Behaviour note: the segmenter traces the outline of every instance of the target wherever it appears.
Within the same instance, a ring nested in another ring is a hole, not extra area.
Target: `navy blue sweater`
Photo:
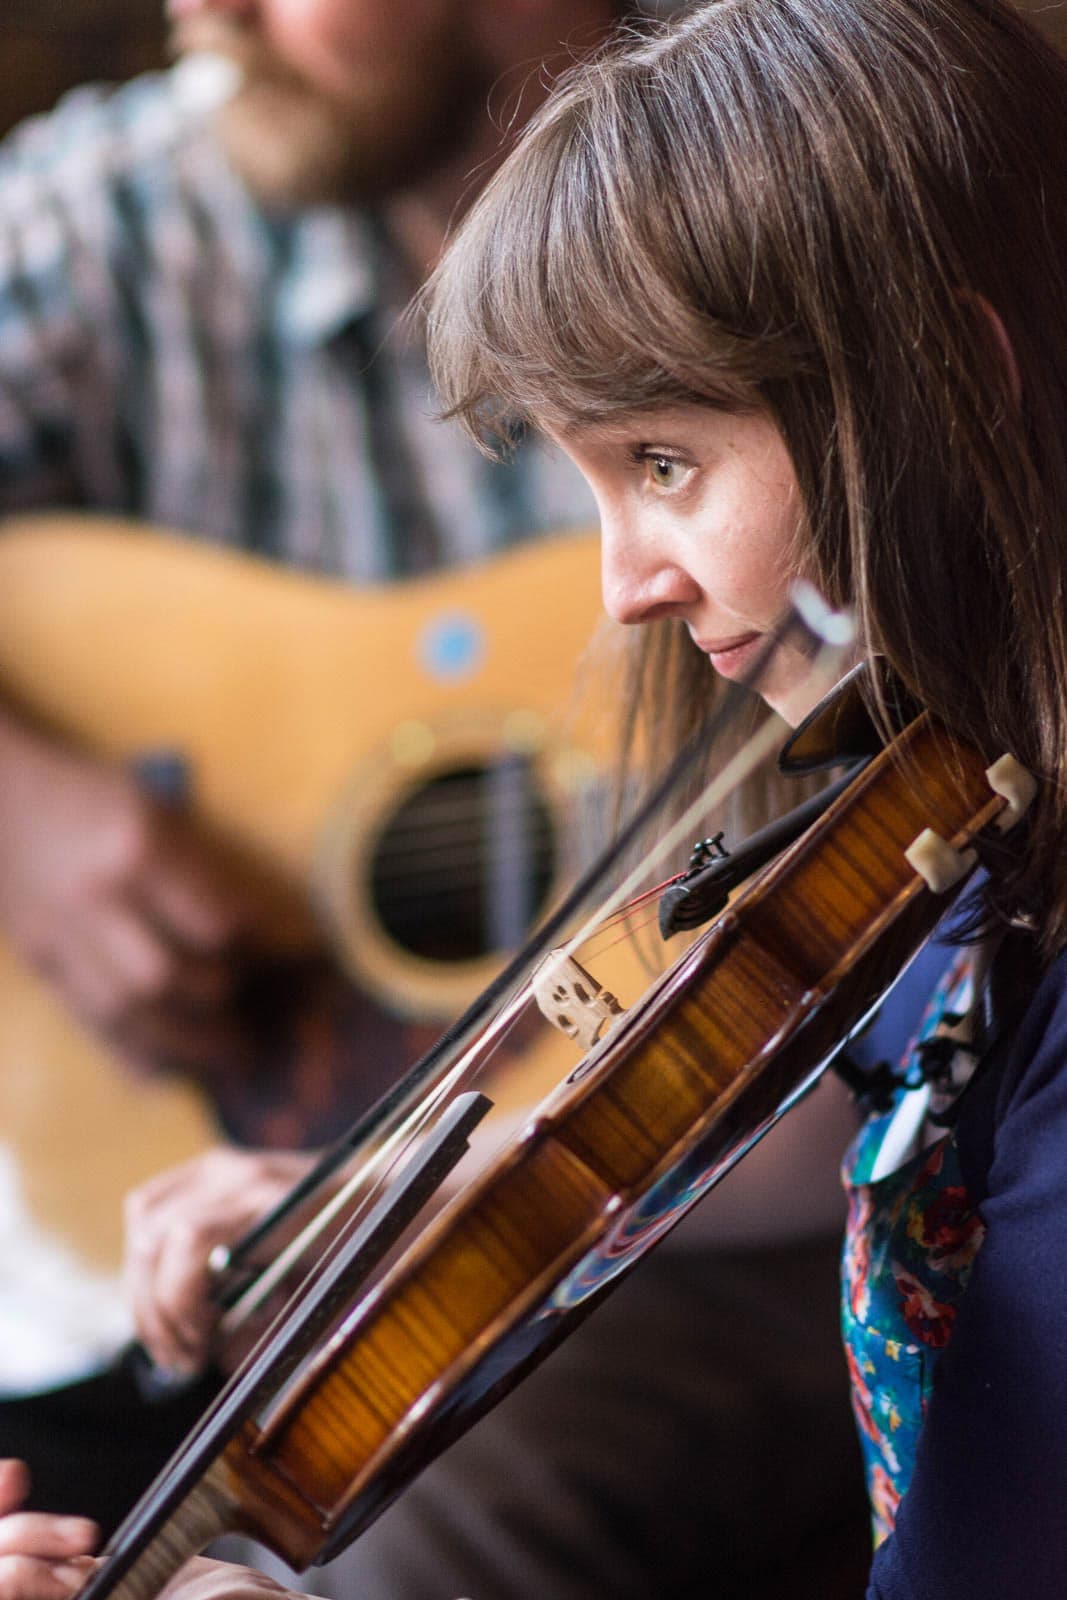
[[[1042,976],[1003,1046],[969,1084],[956,1107],[956,1142],[964,1177],[986,1229],[947,1347],[939,1356],[909,1488],[898,1506],[895,1529],[874,1557],[867,1600],[1030,1600],[1067,1595],[1067,960],[1064,955]],[[899,1052],[945,959],[945,950],[930,947],[892,997],[861,1048],[868,1060]]]

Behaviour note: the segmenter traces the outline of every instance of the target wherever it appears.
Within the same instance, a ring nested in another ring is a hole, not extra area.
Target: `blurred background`
[[[0,134],[26,115],[49,108],[64,90],[81,82],[126,79],[165,60],[165,29],[162,17],[163,0],[4,0],[0,8]],[[1067,49],[1067,0],[1016,0],[1061,47]]]
[[[4,0],[0,8],[0,132],[5,132],[24,116],[50,107],[64,90],[79,83],[126,78],[163,62],[165,33],[162,0]]]

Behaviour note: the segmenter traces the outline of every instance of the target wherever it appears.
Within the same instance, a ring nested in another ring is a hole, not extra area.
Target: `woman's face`
[[[779,431],[764,413],[734,414],[695,405],[679,405],[630,413],[609,423],[563,430],[554,435],[588,480],[599,505],[602,534],[602,578],[605,607],[616,621],[631,624],[678,617],[716,671],[732,680],[746,675],[767,636],[788,610],[790,585],[801,572],[801,504],[793,467]],[[817,686],[809,651],[788,639],[778,647],[758,686],[765,701],[794,725],[814,706],[826,684]]]

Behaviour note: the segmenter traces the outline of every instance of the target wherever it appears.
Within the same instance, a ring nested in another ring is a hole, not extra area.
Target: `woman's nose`
[[[683,616],[700,595],[699,584],[664,551],[655,537],[621,527],[605,517],[602,521],[602,590],[605,609],[615,621],[626,624],[643,623],[674,616]]]

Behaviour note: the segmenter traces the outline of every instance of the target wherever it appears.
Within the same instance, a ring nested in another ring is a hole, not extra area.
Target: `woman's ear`
[[[1008,379],[1009,388],[1016,405],[1021,404],[1022,396],[1021,376],[1012,343],[1002,320],[995,308],[981,293],[968,289],[960,289],[955,292],[961,302],[978,314],[983,324],[986,337],[992,336],[993,349]]]

